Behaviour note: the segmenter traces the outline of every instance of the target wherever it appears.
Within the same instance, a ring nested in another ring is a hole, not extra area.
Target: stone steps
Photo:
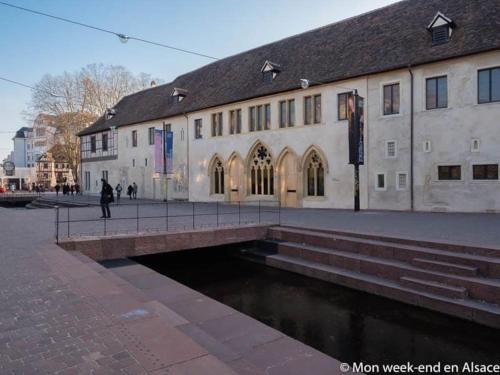
[[[455,287],[433,281],[429,281],[410,277],[403,277],[400,279],[401,285],[414,289],[421,291],[440,295],[451,298],[460,299],[465,299],[467,296],[467,290],[462,287]]]
[[[410,286],[403,285],[400,281],[389,280],[384,278],[345,269],[337,266],[327,265],[316,262],[281,254],[267,256],[266,264],[275,267],[351,288],[425,308],[472,321],[495,328],[500,328],[500,306],[468,298],[461,299],[453,298],[427,290],[417,290],[414,283]]]
[[[279,244],[278,250],[280,254],[303,259],[322,264],[334,266],[348,270],[395,281],[399,281],[403,277],[412,277],[431,281],[456,287],[460,287],[468,289],[471,298],[492,303],[500,304],[500,280],[477,277],[469,277],[421,268],[410,263],[400,261],[354,253],[346,251],[327,249],[315,246],[287,242],[283,242]]]
[[[469,267],[475,267],[480,275],[496,278],[500,278],[500,257],[492,256],[479,255],[454,251],[403,244],[399,244],[393,241],[388,242],[357,237],[342,236],[324,232],[317,232],[310,230],[291,228],[271,227],[268,232],[268,239],[299,243],[316,246],[328,249],[347,251],[364,255],[394,260],[398,260],[409,263],[415,258]]]
[[[473,277],[478,275],[478,271],[477,267],[459,265],[451,263],[446,262],[442,262],[420,258],[415,258],[411,260],[411,264],[417,267],[433,271],[437,271],[440,272]]]

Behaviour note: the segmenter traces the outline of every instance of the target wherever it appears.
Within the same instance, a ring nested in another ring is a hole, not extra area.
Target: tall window
[[[321,122],[321,95],[316,95],[314,96],[308,96],[304,97],[304,125],[308,125],[313,123],[317,124]]]
[[[308,125],[312,123],[312,97],[310,96],[308,96],[304,98],[304,125]]]
[[[309,156],[306,163],[307,183],[307,196],[324,196],[324,166],[320,156],[319,156],[315,150]]]
[[[223,130],[223,112],[218,112],[220,113],[216,113],[212,114],[212,137],[221,136],[222,136]]]
[[[447,108],[447,79],[446,75],[441,77],[429,78],[426,81],[426,109]]]
[[[386,85],[383,88],[383,111],[384,115],[390,115],[399,113],[400,103],[400,90],[399,83],[394,84]]]
[[[238,110],[232,110],[229,112],[230,118],[230,134],[240,134],[241,132],[241,109],[236,109]]]
[[[217,158],[214,162],[213,165],[213,169],[211,174],[212,176],[212,193],[215,194],[224,194],[224,170],[222,162]]]
[[[155,141],[155,129],[154,127],[150,127],[148,130],[148,137],[149,145],[154,145]]]
[[[295,122],[295,99],[291,99],[287,101],[280,101],[279,106],[279,124],[280,128],[290,127],[294,126]]]
[[[347,120],[348,118],[348,113],[347,115],[348,109],[347,107],[348,103],[348,98],[350,94],[351,93],[340,93],[342,94],[338,94],[338,120]]]
[[[202,137],[202,119],[195,119],[194,123],[195,127],[195,139],[201,139]]]
[[[90,139],[90,143],[91,153],[95,153],[96,151],[96,136],[91,136]]]
[[[137,132],[138,131],[134,130],[132,132],[132,147],[137,147]]]
[[[249,131],[252,132],[256,130],[256,107],[254,106],[250,107],[249,108]]]
[[[272,157],[268,150],[262,145],[256,148],[250,160],[250,164],[251,194],[254,195],[274,195],[274,170]]]
[[[438,166],[438,179],[441,180],[461,180],[461,166],[459,165],[451,165],[449,166]]]
[[[108,134],[102,134],[102,151],[108,151]]]
[[[90,171],[85,171],[85,176],[84,180],[85,184],[85,189],[86,191],[90,190],[90,183],[91,185],[90,178]]]
[[[264,120],[264,128],[265,130],[269,130],[271,126],[271,108],[270,104],[266,104],[265,106],[264,104],[264,115],[265,113]]]
[[[103,170],[102,173],[102,177],[107,183],[108,181],[108,172],[107,170]]]
[[[315,95],[313,99],[314,103],[314,123],[317,124],[321,123],[321,95]]]
[[[495,67],[497,68],[486,69],[478,71],[478,103],[483,103],[496,102],[500,101],[500,67]]]

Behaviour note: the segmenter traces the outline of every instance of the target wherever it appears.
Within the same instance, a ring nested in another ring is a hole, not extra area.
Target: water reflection
[[[135,260],[192,288],[263,322],[323,352],[344,362],[385,363],[404,363],[408,361],[414,364],[449,363],[463,364],[466,360],[485,364],[499,362],[500,331],[481,326],[454,318],[298,275],[233,257],[235,248],[231,250],[219,248],[143,257]]]

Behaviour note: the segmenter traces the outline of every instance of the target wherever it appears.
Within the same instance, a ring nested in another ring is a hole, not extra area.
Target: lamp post
[[[349,124],[348,132],[349,136],[349,164],[354,164],[354,211],[356,212],[360,210],[359,165],[364,165],[364,137],[363,133],[364,123],[364,112],[363,107],[364,103],[364,99],[358,94],[357,89],[348,88],[336,85],[339,87],[351,91],[348,97],[347,108],[347,116]],[[302,89],[306,89],[310,87],[311,84],[324,84],[324,83],[302,78],[304,79],[300,79],[300,85]]]

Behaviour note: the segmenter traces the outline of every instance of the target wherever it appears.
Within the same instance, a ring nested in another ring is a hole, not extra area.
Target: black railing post
[[[58,245],[59,241],[59,206],[56,206],[56,242]]]
[[[67,234],[69,238],[70,236],[70,207],[68,207],[67,212],[67,229],[68,233]]]
[[[136,206],[136,230],[138,234],[139,231],[139,203],[137,203]]]
[[[260,225],[261,221],[261,202],[259,199],[258,204],[258,222]]]
[[[195,229],[195,202],[192,202],[192,228]]]
[[[107,217],[105,217],[104,220],[104,236],[106,236],[107,232]]]
[[[281,202],[282,201],[278,200],[278,225],[281,225]]]
[[[219,203],[217,200],[216,205],[216,215],[217,227],[219,227]]]
[[[168,201],[166,201],[166,229],[167,233],[169,229],[169,216]]]
[[[238,225],[241,225],[241,201],[238,201]]]

